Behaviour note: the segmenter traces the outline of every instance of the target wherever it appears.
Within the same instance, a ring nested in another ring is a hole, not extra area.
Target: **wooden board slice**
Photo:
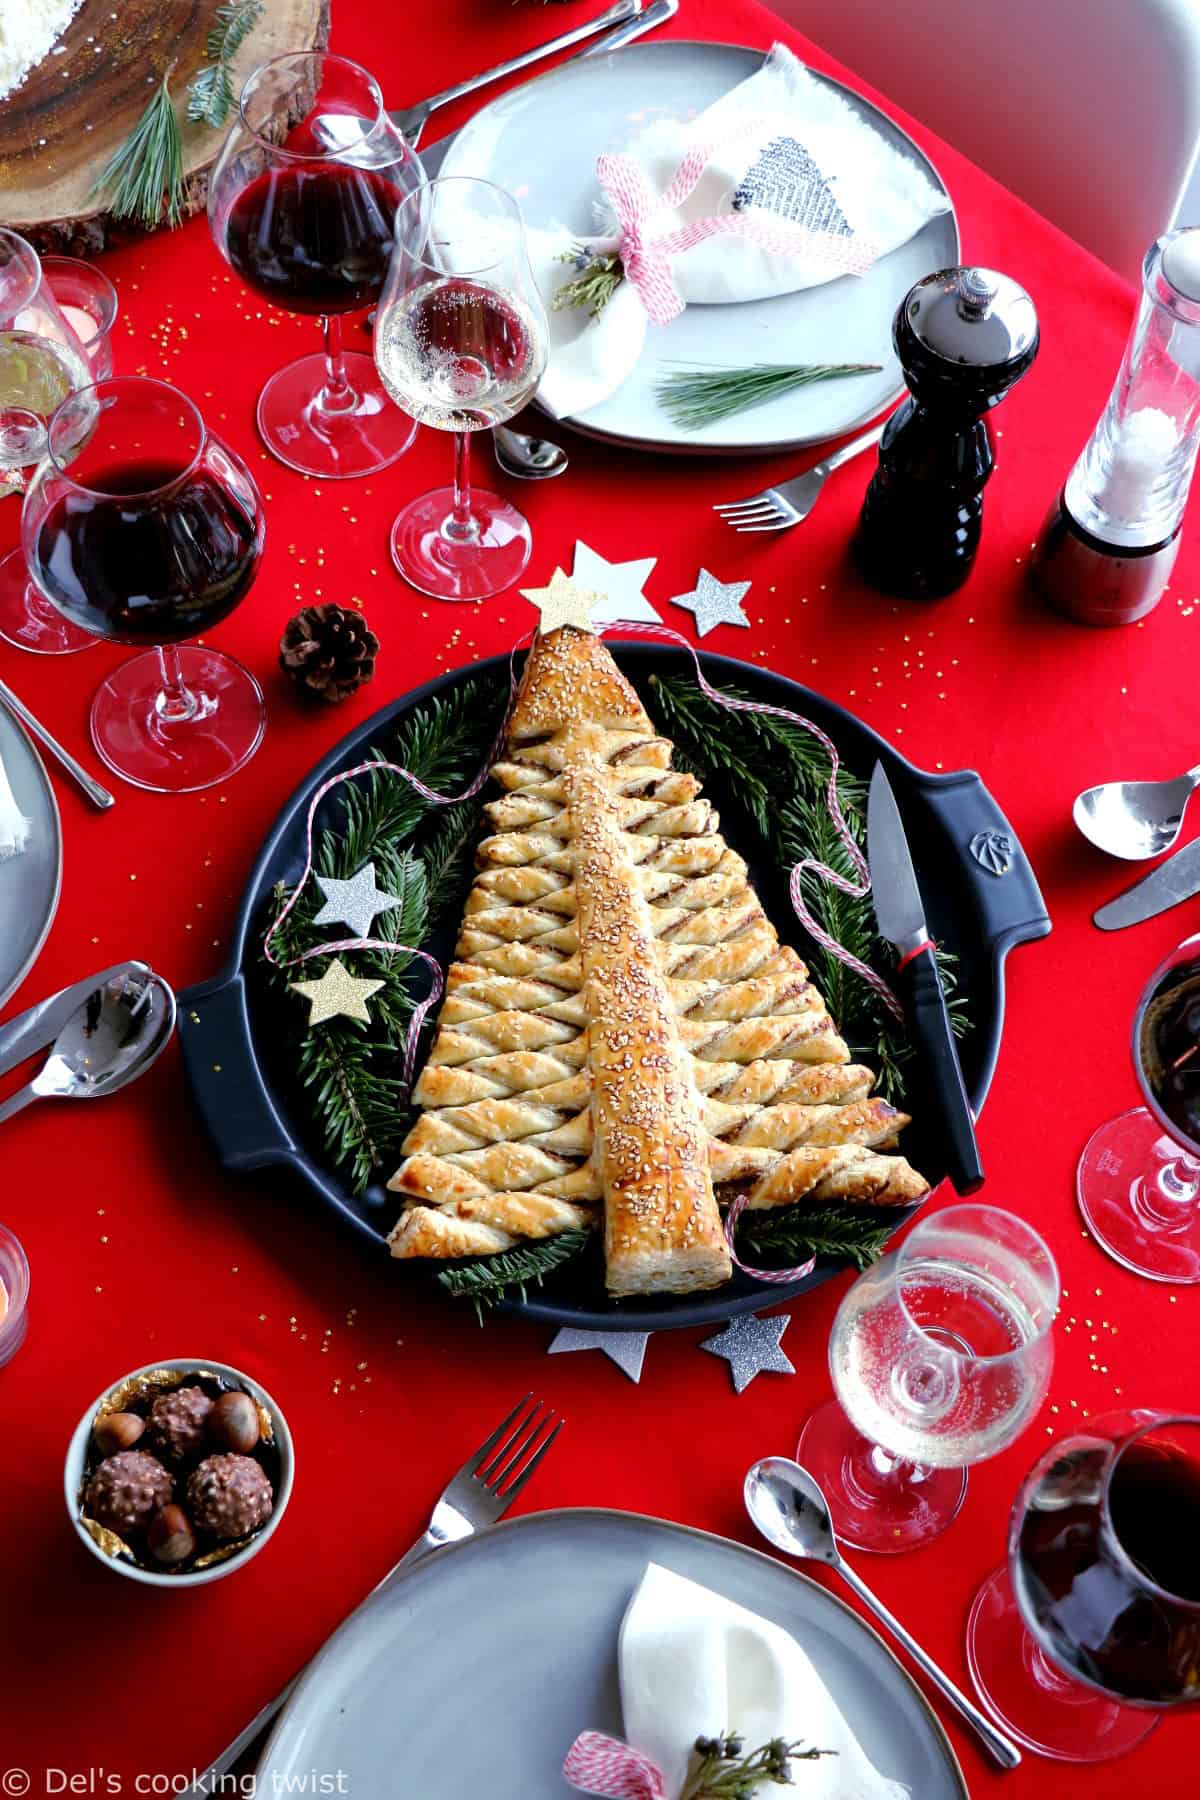
[[[200,211],[206,201],[208,173],[218,154],[226,132],[186,122],[186,87],[207,58],[207,42],[218,0],[85,0],[58,45],[0,105],[0,222],[24,234],[40,249],[92,254],[104,248],[111,234],[130,235],[129,221],[116,221],[90,193],[98,172],[137,121],[165,70],[174,62],[170,86],[182,124],[188,212]],[[324,47],[328,41],[330,0],[265,0],[264,14],[241,47],[232,71],[235,93],[256,64],[287,51]]]

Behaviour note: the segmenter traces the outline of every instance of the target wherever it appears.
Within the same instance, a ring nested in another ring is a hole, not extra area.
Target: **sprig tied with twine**
[[[558,255],[555,260],[572,266],[577,272],[575,278],[559,285],[551,302],[552,310],[558,311],[576,307],[585,308],[593,320],[598,318],[626,276],[620,254],[596,252],[578,244]]]

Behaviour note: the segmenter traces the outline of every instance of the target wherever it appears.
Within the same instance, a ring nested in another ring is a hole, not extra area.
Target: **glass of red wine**
[[[1155,1280],[1181,1284],[1200,1282],[1200,934],[1182,942],[1154,973],[1142,995],[1133,1023],[1132,1046],[1135,1071],[1146,1102],[1101,1126],[1090,1139],[1077,1166],[1077,1197],[1090,1233],[1109,1254],[1132,1271]]]
[[[397,207],[425,178],[418,159],[386,113],[377,81],[356,63],[321,51],[281,55],[253,71],[242,90],[238,113],[209,181],[208,210],[211,232],[224,259],[255,292],[282,309],[323,319],[325,351],[300,358],[272,375],[260,394],[256,417],[264,443],[284,464],[303,473],[326,478],[360,477],[389,465],[410,446],[416,426],[391,405],[370,355],[342,348],[342,316],[377,303],[387,274]]]
[[[205,645],[181,643],[221,622],[247,594],[258,568],[265,532],[261,497],[246,465],[208,429],[194,404],[168,383],[130,376],[85,387],[62,402],[48,423],[46,453],[30,481],[22,510],[22,542],[29,570],[41,593],[67,619],[95,637],[154,648],[117,666],[98,689],[90,714],[95,747],[109,767],[135,785],[164,792],[190,791],[220,782],[248,760],[260,743],[266,718],[261,688],[240,662]]]
[[[992,1575],[977,1595],[969,1618],[967,1648],[973,1679],[991,1711],[1015,1738],[1041,1754],[1067,1761],[1098,1762],[1123,1754],[1147,1737],[1165,1710],[1200,1701],[1200,1418],[1142,1411],[1107,1414],[1045,1450],[1018,1495],[1010,1526],[1008,1566]]]
[[[454,486],[438,488],[408,503],[394,522],[391,538],[392,559],[401,575],[420,591],[445,600],[478,600],[509,586],[525,569],[531,549],[530,527],[517,509],[496,494],[470,487],[470,435],[507,421],[532,398],[547,362],[549,325],[529,261],[521,211],[511,195],[489,182],[465,176],[437,180],[409,195],[396,214],[394,253],[374,331],[375,359],[384,384],[399,408],[423,424],[455,434]]]

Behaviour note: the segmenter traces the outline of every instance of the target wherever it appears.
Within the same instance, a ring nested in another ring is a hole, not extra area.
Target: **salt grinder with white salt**
[[[1098,625],[1131,624],[1149,613],[1160,599],[1175,559],[1200,438],[1200,227],[1166,233],[1149,249],[1144,262],[1141,302],[1109,402],[1045,522],[1031,561],[1031,579],[1053,607],[1080,622]]]

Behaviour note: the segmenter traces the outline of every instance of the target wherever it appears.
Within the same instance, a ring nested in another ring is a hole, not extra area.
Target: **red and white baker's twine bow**
[[[691,656],[698,686],[705,697],[727,709],[778,717],[811,733],[831,760],[825,806],[858,879],[849,878],[814,858],[802,858],[790,871],[789,890],[794,912],[813,939],[867,982],[898,1019],[903,1019],[903,1009],[888,985],[875,971],[834,940],[813,917],[804,901],[801,877],[808,871],[857,899],[870,892],[869,867],[843,816],[837,791],[840,760],[834,741],[815,722],[785,708],[739,698],[716,690],[704,677],[695,648],[677,630],[643,621],[617,620],[598,628],[598,635],[628,631],[680,645]],[[431,1009],[441,997],[444,979],[437,961],[421,948],[373,938],[347,938],[315,946],[282,961],[273,949],[273,938],[296,904],[313,870],[314,817],[321,802],[332,789],[345,781],[369,772],[389,772],[399,775],[434,806],[452,805],[473,797],[481,790],[505,740],[517,687],[516,656],[536,635],[530,630],[517,641],[510,654],[510,691],[508,705],[491,752],[473,781],[457,795],[438,794],[402,765],[368,759],[329,778],[314,793],[306,814],[305,865],[292,893],[266,931],[264,949],[268,961],[283,969],[317,957],[353,950],[378,950],[418,958],[430,972],[430,991],[415,1009],[406,1032],[403,1069],[406,1085],[411,1083],[421,1030]],[[733,1260],[744,1272],[769,1283],[790,1283],[810,1273],[815,1258],[798,1268],[767,1271],[751,1268],[738,1257],[732,1241],[746,1201],[739,1196],[728,1209],[724,1230]]]
[[[659,196],[653,191],[641,166],[627,154],[602,154],[597,161],[596,175],[617,220],[620,258],[624,272],[637,291],[651,323],[664,325],[686,309],[670,271],[671,258],[716,236],[731,235],[746,239],[773,255],[792,257],[802,254],[824,267],[830,276],[863,273],[877,257],[877,247],[861,237],[814,231],[751,208],[705,217],[659,234],[654,230],[657,219],[682,205],[694,192],[709,161],[712,145],[696,145],[685,155],[668,187]]]
[[[665,1788],[662,1773],[650,1759],[624,1742],[594,1731],[580,1733],[571,1747],[563,1764],[563,1775],[568,1784],[584,1793],[601,1797],[605,1800],[664,1800]]]

